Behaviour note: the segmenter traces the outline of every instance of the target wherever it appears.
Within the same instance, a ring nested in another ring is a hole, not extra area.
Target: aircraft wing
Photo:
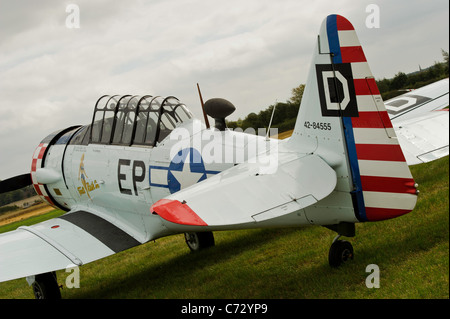
[[[449,155],[449,114],[448,110],[449,102],[449,79],[447,78],[389,100],[385,102],[389,115],[408,165],[413,165],[431,161]]]
[[[0,234],[0,282],[63,269],[75,265],[79,266],[105,257],[140,244],[137,240],[116,226],[92,212],[79,210],[79,211],[70,212],[60,217],[31,226],[23,226],[11,232]]]
[[[420,88],[401,95],[397,97],[385,101],[385,105],[392,123],[409,119],[413,119],[426,113],[443,109],[449,106],[449,79],[448,78],[435,82]]]
[[[413,165],[432,161],[449,155],[449,114],[448,110],[443,110],[439,111],[429,112],[423,115],[401,121],[395,121],[393,125],[395,129],[401,147],[408,165]]]
[[[279,152],[276,171],[272,167],[268,170],[266,164],[261,163],[270,161],[261,160],[257,163],[243,163],[201,182],[158,201],[152,206],[151,211],[167,221],[166,225],[169,229],[177,224],[182,225],[207,226],[228,226],[257,223],[276,218],[302,209],[313,204],[329,195],[335,188],[337,181],[336,172],[317,155],[298,155],[294,153],[283,153]]]

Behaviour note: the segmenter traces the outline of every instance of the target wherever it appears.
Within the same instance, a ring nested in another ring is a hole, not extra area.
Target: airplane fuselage
[[[205,128],[198,120],[192,119],[177,126],[168,136],[155,146],[140,145],[136,146],[91,143],[88,137],[90,126],[73,127],[54,133],[43,140],[34,153],[31,174],[34,188],[41,197],[55,207],[66,211],[87,209],[94,210],[104,219],[114,224],[118,224],[141,243],[169,234],[159,217],[151,214],[150,208],[158,200],[217,174],[254,156],[259,152],[269,152],[274,140],[259,136],[232,130],[219,131]]]

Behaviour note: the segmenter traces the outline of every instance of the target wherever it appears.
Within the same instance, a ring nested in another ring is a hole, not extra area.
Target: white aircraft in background
[[[447,78],[417,89],[384,102],[397,135],[399,141],[408,164],[411,165],[427,162],[449,155],[449,79]]]
[[[356,223],[394,218],[413,211],[417,200],[417,188],[353,26],[341,15],[329,15],[321,25],[305,90],[293,134],[289,139],[280,141],[226,129],[225,119],[235,107],[224,99],[211,99],[203,105],[207,114],[215,119],[215,129],[207,127],[192,116],[185,106],[174,97],[132,96],[103,96],[96,103],[91,124],[63,129],[45,138],[33,154],[31,173],[0,182],[0,193],[32,184],[40,196],[53,206],[68,211],[63,216],[31,226],[22,226],[15,230],[0,235],[0,282],[25,277],[38,298],[61,297],[54,272],[72,265],[80,266],[161,237],[184,232],[187,244],[194,251],[214,245],[213,231],[221,230],[308,225],[322,225],[338,233],[329,250],[329,262],[334,268],[353,257],[353,247],[348,241],[340,240],[339,236],[354,237]]]

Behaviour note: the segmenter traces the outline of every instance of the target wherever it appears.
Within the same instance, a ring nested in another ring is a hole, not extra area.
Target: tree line
[[[399,95],[404,94],[407,89],[416,89],[445,78],[449,77],[449,53],[443,50],[442,51],[444,62],[435,62],[435,64],[425,69],[419,67],[419,71],[407,74],[403,72],[398,72],[393,78],[387,79],[376,80],[379,90],[383,100],[387,100]],[[278,128],[279,133],[285,132],[294,128],[305,85],[301,84],[297,87],[292,89],[292,96],[285,102],[276,103],[276,107],[271,127]],[[244,130],[250,127],[256,130],[259,128],[268,128],[274,105],[270,105],[257,114],[253,112],[249,114],[243,119],[240,118],[236,121],[227,121],[227,126],[232,129],[240,127]]]
[[[442,51],[444,62],[435,62],[435,64],[425,69],[421,69],[419,65],[419,71],[408,74],[399,71],[393,78],[389,79],[384,78],[384,79],[376,81],[383,99],[387,100],[399,95],[403,94],[405,89],[416,89],[427,85],[442,79],[449,77],[449,53],[443,50]]]
[[[11,210],[12,209],[1,209],[1,206],[7,205],[11,203],[25,199],[36,195],[35,189],[31,185],[24,188],[6,193],[0,194],[0,213]]]

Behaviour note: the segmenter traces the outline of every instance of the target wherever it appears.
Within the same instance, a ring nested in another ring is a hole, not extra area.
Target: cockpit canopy
[[[89,133],[90,135],[89,142],[101,144],[124,145],[128,146],[135,145],[155,146],[157,142],[161,142],[175,127],[179,123],[187,121],[193,117],[189,110],[175,97],[171,96],[164,98],[158,96],[144,95],[146,96],[117,95],[111,96],[105,95],[98,100],[95,106],[93,118]]]

